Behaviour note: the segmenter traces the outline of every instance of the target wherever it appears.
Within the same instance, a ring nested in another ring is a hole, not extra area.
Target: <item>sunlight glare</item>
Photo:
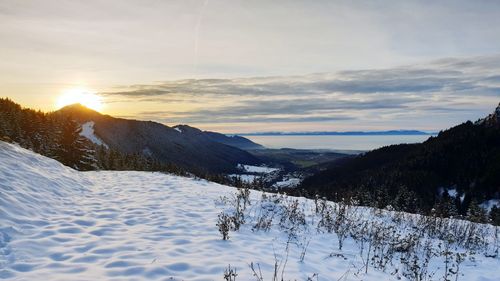
[[[61,108],[68,105],[79,103],[86,107],[94,110],[99,111],[103,108],[102,98],[96,94],[90,91],[83,88],[73,88],[64,91],[57,101],[57,108]]]

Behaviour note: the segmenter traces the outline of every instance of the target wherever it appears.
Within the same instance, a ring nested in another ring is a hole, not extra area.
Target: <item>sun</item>
[[[98,95],[89,90],[82,88],[72,88],[64,91],[58,99],[57,102],[57,108],[61,108],[65,106],[78,103],[88,108],[98,111],[102,110],[103,106],[102,98]]]

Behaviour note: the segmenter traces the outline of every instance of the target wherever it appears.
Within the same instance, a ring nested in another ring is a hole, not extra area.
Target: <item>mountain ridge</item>
[[[354,136],[373,135],[431,135],[435,135],[435,132],[426,132],[418,130],[387,130],[383,131],[324,131],[302,132],[264,132],[246,133],[236,134],[242,136],[303,136],[319,136],[326,135],[324,136],[333,135],[350,135]]]
[[[235,172],[237,164],[249,164],[253,165],[262,163],[259,159],[244,150],[230,144],[237,145],[234,141],[228,140],[223,144],[224,135],[212,132],[208,134],[196,128],[183,125],[172,127],[153,121],[144,121],[120,118],[102,114],[79,104],[74,104],[59,109],[56,113],[71,117],[81,125],[90,121],[94,121],[94,133],[110,147],[124,153],[141,153],[165,163],[171,163],[192,170],[216,173]]]

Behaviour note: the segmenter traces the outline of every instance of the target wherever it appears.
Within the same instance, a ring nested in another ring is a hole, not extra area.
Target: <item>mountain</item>
[[[94,122],[88,122],[80,126],[71,116],[56,112],[47,113],[23,107],[7,98],[0,98],[0,140],[14,143],[40,154],[54,159],[69,167],[79,170],[125,170],[158,171],[184,175],[188,174],[187,170],[171,163],[163,163],[158,160],[141,153],[124,153],[110,147],[94,134]],[[220,176],[204,172],[189,171],[200,177],[221,181]],[[89,115],[100,116],[96,112],[81,108],[82,111],[86,110]]]
[[[264,149],[264,146],[263,146],[252,141],[248,139],[238,135],[233,135],[229,136],[215,132],[205,131],[204,133],[211,139],[214,141],[246,150],[255,150]]]
[[[239,134],[245,136],[321,136],[325,135],[326,136],[330,135],[337,136],[337,135],[344,136],[366,136],[389,135],[433,135],[434,133],[425,132],[416,130],[390,130],[386,131],[347,131],[343,132],[331,131],[302,132],[265,132],[251,133]]]
[[[482,203],[485,205],[497,202],[500,197],[500,106],[488,117],[473,123],[469,121],[444,131],[420,144],[405,144],[388,146],[365,153],[356,157],[343,159],[331,164],[324,170],[306,179],[296,192],[311,195],[317,194],[335,200],[350,198],[363,205],[383,207],[390,205],[398,210],[423,213],[442,212],[446,215],[466,215],[472,206]]]
[[[189,136],[193,136],[193,137],[202,135],[202,136],[207,138],[212,141],[239,148],[240,149],[246,150],[263,149],[263,146],[252,141],[248,139],[237,135],[233,135],[229,136],[224,134],[208,131],[203,131],[199,129],[185,125],[177,125],[172,128],[178,131]]]
[[[215,141],[211,134],[207,134],[198,129],[186,126],[178,126],[174,128],[155,122],[124,119],[101,114],[78,104],[66,106],[56,112],[70,117],[78,121],[81,125],[92,124],[93,132],[98,139],[111,148],[124,153],[138,153],[152,157],[164,163],[171,163],[191,171],[218,173],[228,173],[237,171],[236,164],[262,164],[259,159],[247,152],[239,148]]]

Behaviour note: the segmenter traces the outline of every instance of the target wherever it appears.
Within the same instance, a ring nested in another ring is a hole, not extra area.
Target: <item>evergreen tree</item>
[[[91,147],[86,139],[80,135],[82,128],[76,122],[68,118],[64,121],[58,143],[58,153],[57,158],[64,164],[73,168],[81,170],[89,170],[95,167],[94,151]]]
[[[397,194],[394,200],[394,206],[398,211],[415,212],[418,210],[417,201],[417,196],[414,192],[410,190],[405,186],[401,186],[398,190]]]
[[[481,207],[479,205],[476,200],[472,200],[469,206],[469,208],[467,212],[467,219],[471,221],[482,223],[486,223],[486,211]]]
[[[455,200],[449,196],[448,192],[444,191],[440,199],[436,203],[434,206],[434,212],[436,216],[441,217],[454,217],[458,215],[458,208],[457,208]]]
[[[494,225],[500,226],[500,208],[498,208],[495,204],[490,211],[489,214],[489,221]]]

